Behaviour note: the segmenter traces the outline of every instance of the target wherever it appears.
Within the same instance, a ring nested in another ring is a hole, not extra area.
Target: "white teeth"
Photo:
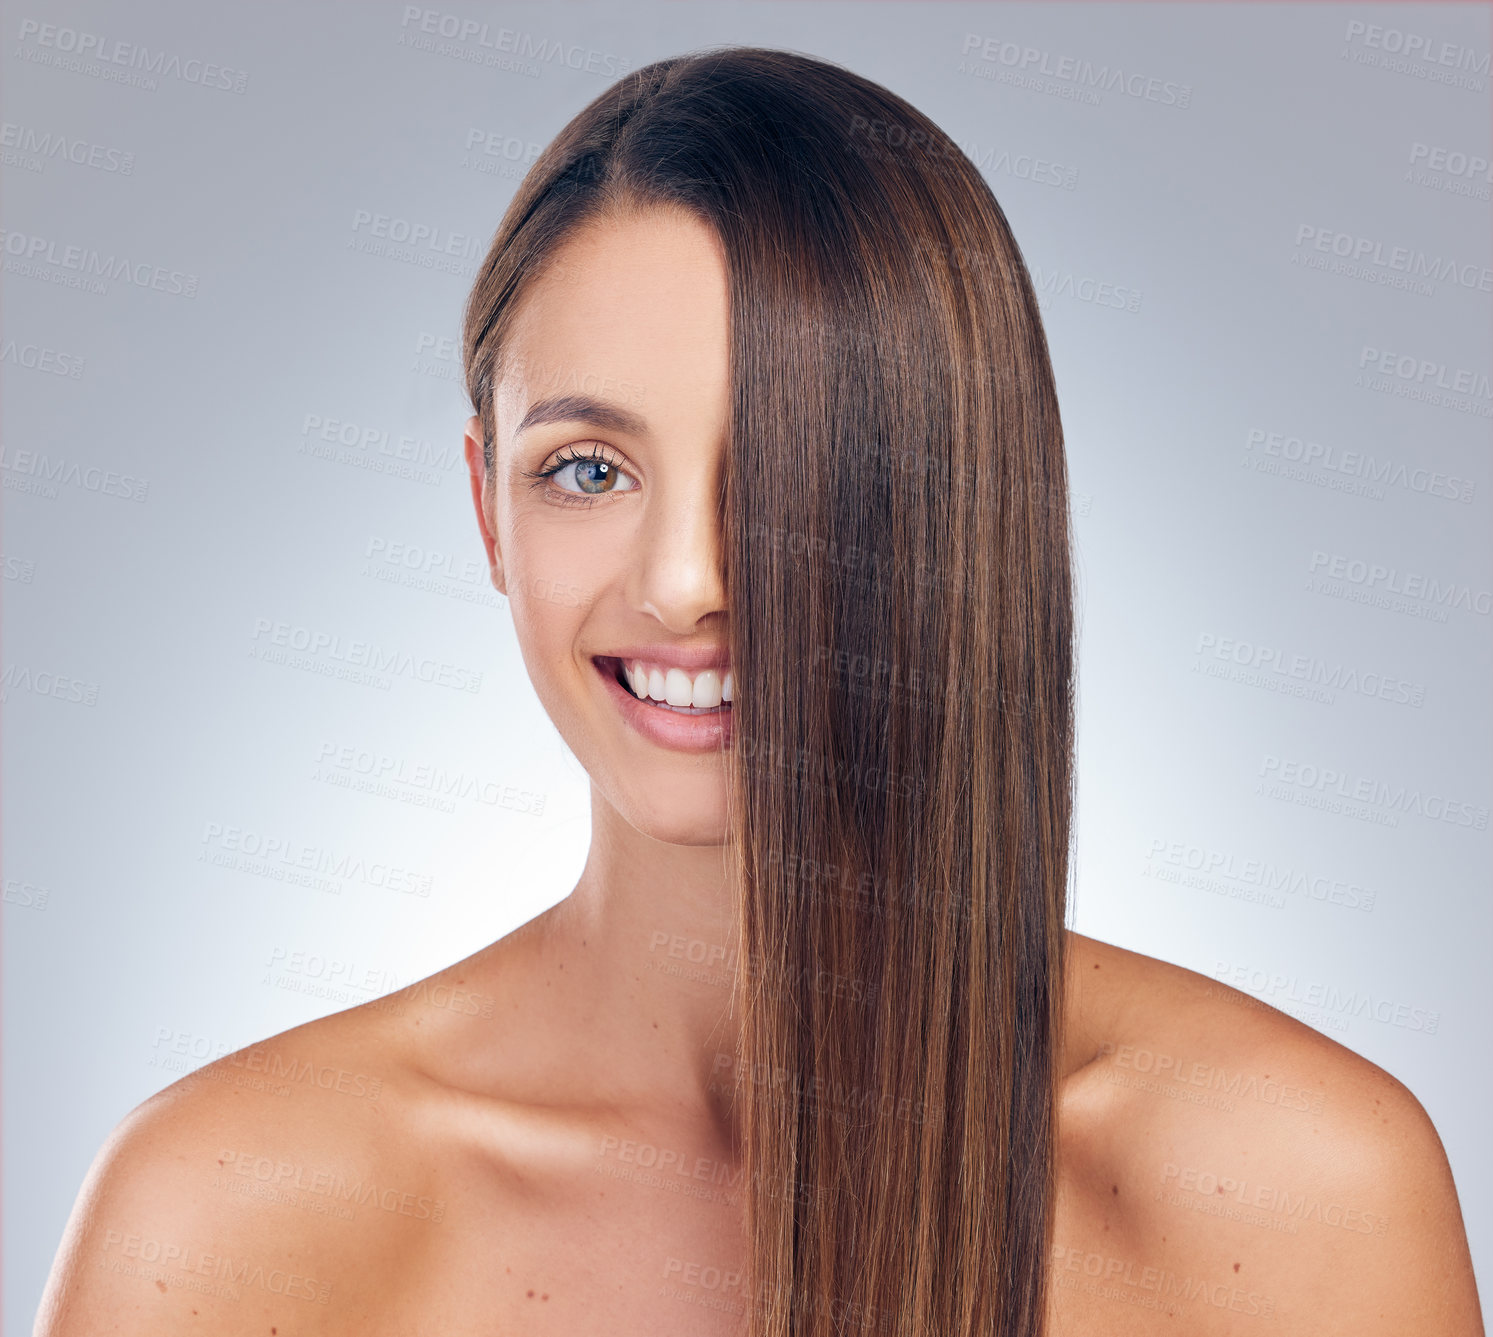
[[[696,709],[713,709],[732,701],[734,690],[734,673],[728,668],[723,681],[719,669],[709,668],[692,675],[677,667],[666,667],[634,660],[624,664],[624,673],[634,695],[679,708]]]
[[[718,670],[706,669],[699,673],[692,684],[690,701],[686,703],[695,708],[715,708],[722,704],[721,684]]]
[[[689,707],[693,706],[693,687],[689,675],[677,668],[669,668],[664,677],[664,699],[670,706]],[[651,693],[652,681],[650,677],[650,695]]]

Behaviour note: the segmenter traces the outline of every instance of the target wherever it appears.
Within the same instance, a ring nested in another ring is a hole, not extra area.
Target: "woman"
[[[574,893],[518,930],[404,993],[296,1028],[179,1081],[122,1121],[84,1184],[41,1311],[39,1333],[382,1332],[1069,1334],[1260,1331],[1479,1332],[1476,1297],[1452,1179],[1433,1127],[1403,1085],[1329,1039],[1200,976],[1065,929],[1074,695],[1066,467],[1052,373],[1032,286],[1003,214],[975,167],[931,121],[890,91],[826,62],[780,51],[728,47],[652,64],[621,80],[578,115],[534,165],[505,216],[466,309],[467,459],[481,536],[541,701],[592,780],[593,844]]]

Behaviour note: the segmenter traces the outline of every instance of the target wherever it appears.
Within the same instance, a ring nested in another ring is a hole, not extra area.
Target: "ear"
[[[481,420],[475,414],[466,422],[464,438],[464,451],[470,478],[471,491],[484,546],[489,563],[491,581],[495,589],[506,597],[506,577],[494,533],[495,525],[494,518],[488,508],[487,474]]]

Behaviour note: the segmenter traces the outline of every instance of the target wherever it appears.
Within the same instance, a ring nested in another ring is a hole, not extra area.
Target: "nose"
[[[703,471],[661,482],[647,501],[639,530],[639,551],[631,571],[629,598],[634,607],[654,618],[681,638],[699,631],[706,619],[726,613],[726,592],[721,569],[722,494],[715,474]]]

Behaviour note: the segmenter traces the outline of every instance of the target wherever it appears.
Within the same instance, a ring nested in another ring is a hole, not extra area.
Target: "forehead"
[[[555,250],[545,271],[530,284],[511,323],[504,351],[504,375],[495,388],[496,423],[500,437],[512,433],[533,401],[557,393],[589,394],[622,403],[642,413],[653,427],[662,427],[667,416],[718,408],[726,393],[729,303],[725,262],[718,238],[707,225],[679,210],[658,210],[590,221]]]

